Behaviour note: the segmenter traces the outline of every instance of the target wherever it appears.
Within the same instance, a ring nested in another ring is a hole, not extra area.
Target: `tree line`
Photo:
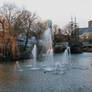
[[[4,3],[0,8],[0,46],[1,44],[0,48],[0,52],[3,53],[3,57],[5,55],[9,55],[12,51],[12,56],[14,57],[17,51],[18,55],[18,57],[20,52],[18,47],[17,43],[16,45],[19,36],[21,35],[25,35],[26,39],[25,44],[23,48],[25,50],[26,50],[28,42],[28,40],[31,36],[35,36],[38,40],[39,39],[44,30],[47,28],[47,24],[46,22],[42,22],[40,18],[34,13],[31,12],[26,9],[22,8],[24,9],[21,8],[21,9],[16,6],[17,5],[12,4],[8,4]]]
[[[23,49],[25,51],[27,47],[28,41],[28,39],[32,37],[33,36],[34,36],[38,39],[40,39],[42,34],[48,27],[48,23],[47,21],[49,20],[43,21],[42,21],[40,17],[28,10],[23,8],[20,8],[13,4],[7,3],[9,4],[5,3],[0,7],[0,46],[1,44],[0,49],[0,53],[2,53],[6,56],[10,54],[11,55],[14,57],[17,52],[17,56],[21,55],[20,54],[20,51],[18,45],[16,44],[18,39],[21,35],[25,35],[26,39],[25,37],[25,43]],[[65,27],[61,29],[57,24],[52,24],[52,32],[55,37],[56,34],[61,35],[59,34],[63,35],[62,34],[68,37],[69,36],[71,35],[73,28],[72,29],[73,24],[71,23],[70,23],[65,26]],[[11,53],[12,51],[12,55]],[[77,25],[76,26],[77,28]]]

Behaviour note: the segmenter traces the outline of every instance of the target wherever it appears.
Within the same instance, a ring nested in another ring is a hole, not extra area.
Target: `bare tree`
[[[33,23],[32,27],[32,31],[33,31],[36,37],[36,38],[40,39],[43,33],[47,28],[47,22],[46,22],[39,20],[35,23]]]
[[[63,30],[64,30],[64,34],[67,35],[71,35],[72,29],[72,24],[70,23],[66,25]]]
[[[13,52],[11,54],[14,58],[15,56],[16,50],[17,52],[16,56],[17,54],[19,57],[19,48],[17,47],[15,38],[11,35],[10,35],[8,27],[9,25],[6,19],[5,20],[3,16],[0,17],[1,30],[0,31],[1,31],[0,34],[0,43],[1,45],[0,50],[1,48],[0,53],[4,54],[2,55],[5,56],[9,55],[10,52]]]
[[[27,46],[28,42],[28,37],[29,39],[30,34],[32,34],[32,27],[31,29],[32,25],[32,24],[37,18],[36,14],[32,14],[32,13],[26,10],[22,10],[22,11],[17,18],[15,25],[16,26],[14,26],[16,31],[21,34],[25,34],[26,38],[24,49],[25,50]]]
[[[68,39],[69,40],[73,40],[77,39],[78,41],[79,32],[78,28],[79,30],[79,28],[77,23],[72,21],[70,22],[65,26],[63,30],[65,35],[67,35]]]
[[[58,26],[59,25],[55,24],[52,26],[53,33],[56,34],[58,33]]]
[[[2,44],[2,51],[0,51],[4,54],[2,55],[9,55],[9,52],[13,52],[10,54],[13,56],[15,56],[16,50],[19,52],[19,50],[16,44],[16,39],[15,41],[14,34],[15,34],[13,28],[14,23],[18,14],[19,14],[19,10],[18,9],[15,5],[11,4],[5,4],[7,3],[3,4],[3,5],[0,9],[0,23],[2,28],[0,29],[2,29],[0,33],[0,44]]]
[[[12,32],[13,30],[13,26],[16,19],[20,12],[20,10],[13,4],[8,4],[10,3],[6,4],[8,3],[4,3],[2,7],[0,9],[0,15],[4,17],[3,18],[8,22],[8,27],[9,33],[13,35]]]

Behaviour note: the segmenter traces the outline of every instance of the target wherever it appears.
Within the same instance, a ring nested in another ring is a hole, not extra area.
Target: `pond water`
[[[37,65],[37,69],[36,70],[32,70],[32,60],[28,60],[21,62],[17,61],[12,63],[7,63],[0,64],[0,92],[92,92],[92,53],[81,53],[83,54],[79,54],[71,55],[71,61],[67,60],[65,61],[64,62],[65,58],[63,54],[56,54],[54,55],[54,59],[55,69],[51,71],[46,71],[44,67],[45,67],[44,62],[46,62],[46,60],[43,62],[37,62],[36,67]]]

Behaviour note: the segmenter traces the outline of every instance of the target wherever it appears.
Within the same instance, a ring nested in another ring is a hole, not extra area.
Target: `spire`
[[[70,21],[71,25],[71,30],[73,30],[73,18],[71,16],[71,23]]]
[[[78,26],[77,27],[76,16],[75,19],[74,28],[76,29]]]
[[[73,19],[71,15],[71,22],[73,22]]]

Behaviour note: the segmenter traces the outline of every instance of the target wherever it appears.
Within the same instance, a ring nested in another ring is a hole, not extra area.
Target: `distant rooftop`
[[[81,28],[79,29],[80,35],[86,32],[92,32],[92,28]]]

